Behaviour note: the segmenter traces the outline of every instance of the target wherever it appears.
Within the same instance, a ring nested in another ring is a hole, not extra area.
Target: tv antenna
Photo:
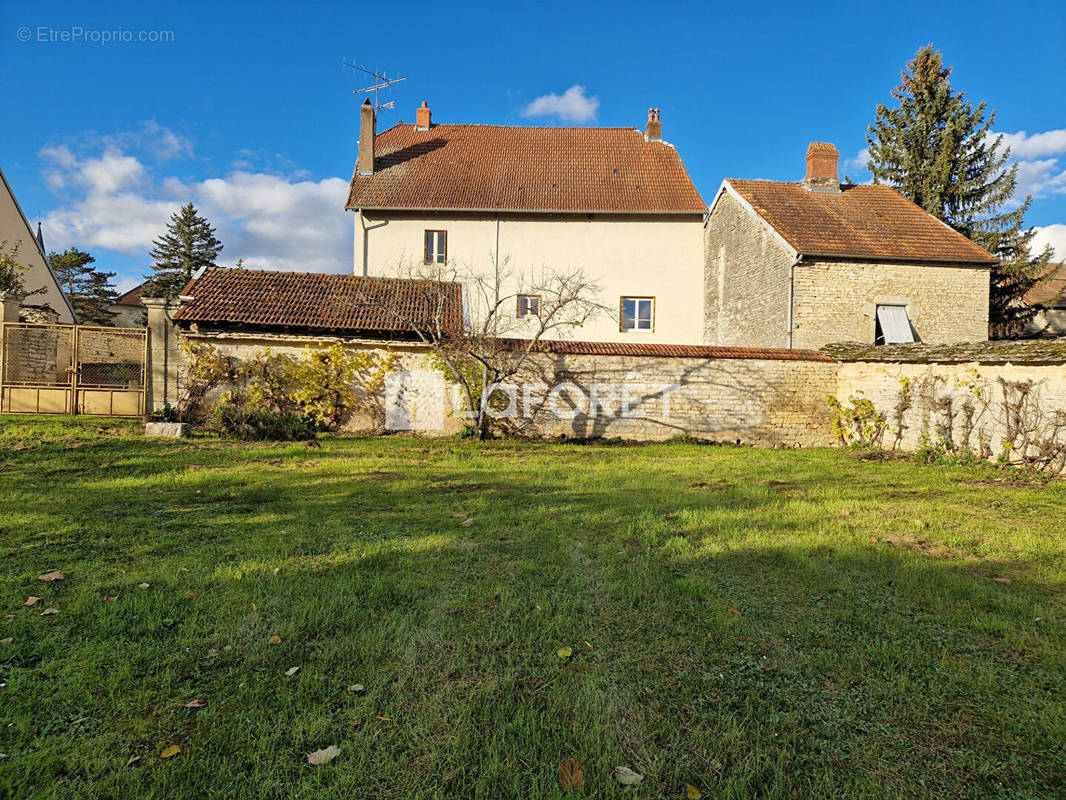
[[[395,101],[390,101],[383,103],[379,103],[379,91],[390,88],[395,84],[406,80],[406,76],[388,77],[386,72],[373,70],[342,59],[342,65],[365,74],[373,78],[375,82],[368,86],[359,89],[353,90],[353,94],[373,94],[373,103],[375,110],[390,109],[395,109]]]

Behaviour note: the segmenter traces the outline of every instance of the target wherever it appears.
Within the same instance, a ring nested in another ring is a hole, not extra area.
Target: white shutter
[[[885,306],[877,306],[876,314],[886,344],[910,343],[915,341],[909,319],[904,306]]]

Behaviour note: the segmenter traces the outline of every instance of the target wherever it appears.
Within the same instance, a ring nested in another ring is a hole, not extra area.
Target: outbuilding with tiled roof
[[[996,258],[886,185],[841,185],[837,172],[838,152],[832,144],[815,142],[808,148],[803,182],[725,179],[712,202],[707,225],[706,272],[706,342],[717,345],[816,348],[832,342],[896,343],[918,341],[940,344],[985,340],[988,336],[988,298],[990,274]]]

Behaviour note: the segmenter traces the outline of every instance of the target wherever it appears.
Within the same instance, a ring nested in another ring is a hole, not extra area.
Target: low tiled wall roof
[[[537,352],[554,353],[565,355],[586,355],[720,359],[747,359],[832,362],[833,358],[824,353],[810,350],[795,350],[763,348],[729,347],[624,342],[620,343],[602,342],[560,341],[540,341],[536,347]],[[525,347],[527,341],[512,339],[507,341],[517,348]]]

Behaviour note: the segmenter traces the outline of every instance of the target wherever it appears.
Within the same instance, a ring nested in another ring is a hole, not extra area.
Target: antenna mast
[[[395,108],[395,101],[379,103],[379,94],[380,90],[389,88],[395,84],[406,80],[406,76],[388,77],[386,72],[373,70],[342,59],[343,66],[363,73],[373,78],[375,82],[371,85],[359,89],[353,90],[353,94],[373,94],[373,102],[375,110],[390,109]]]

